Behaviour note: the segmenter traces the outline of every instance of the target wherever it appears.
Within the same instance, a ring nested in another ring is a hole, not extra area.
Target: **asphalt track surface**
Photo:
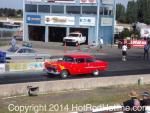
[[[100,53],[104,53],[103,55],[99,54],[96,55],[97,59],[104,60],[109,62],[109,70],[105,72],[101,73],[102,74],[98,77],[102,77],[119,76],[126,76],[142,74],[148,74],[150,73],[150,60],[143,60],[143,49],[132,49],[128,50],[128,55],[126,63],[121,60],[121,50],[117,49],[117,47],[112,47],[114,48],[108,47],[104,47],[103,49],[98,52]],[[19,72],[17,73],[13,73],[9,74],[9,73],[0,75],[0,84],[9,84],[20,83],[35,82],[44,81],[48,81],[63,80],[58,76],[48,75],[44,72]],[[72,79],[76,79],[81,78],[79,79],[94,77],[91,75],[78,75],[78,76],[66,78],[69,80]],[[148,76],[150,75],[146,75]]]

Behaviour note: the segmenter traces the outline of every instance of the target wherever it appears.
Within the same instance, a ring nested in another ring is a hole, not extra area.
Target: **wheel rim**
[[[95,76],[98,76],[99,75],[99,71],[97,70],[93,72],[94,77]]]
[[[63,77],[61,78],[67,78],[68,77],[68,73],[66,72],[62,72],[61,76]]]

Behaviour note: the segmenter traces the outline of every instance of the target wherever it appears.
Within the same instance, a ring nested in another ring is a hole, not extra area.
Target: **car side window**
[[[88,63],[93,62],[96,60],[93,58],[86,58],[86,62]]]
[[[80,58],[76,59],[77,63],[84,63],[85,62],[84,58]]]
[[[21,49],[17,52],[20,53],[24,53],[24,51],[25,50]]]

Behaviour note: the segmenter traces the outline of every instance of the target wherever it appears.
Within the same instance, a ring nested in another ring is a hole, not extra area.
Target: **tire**
[[[75,46],[78,46],[80,44],[77,42],[75,42]]]
[[[60,77],[64,79],[68,77],[69,76],[69,72],[66,70],[62,70],[61,74],[60,72]]]
[[[94,70],[96,71],[93,71],[92,75],[93,73],[93,76],[99,76],[100,75],[100,71],[98,70]]]

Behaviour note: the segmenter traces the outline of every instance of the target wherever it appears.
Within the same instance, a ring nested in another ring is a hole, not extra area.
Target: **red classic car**
[[[52,74],[59,75],[63,78],[67,78],[69,75],[72,76],[80,74],[92,74],[96,76],[98,76],[100,73],[100,71],[104,71],[107,70],[108,66],[108,63],[104,61],[96,60],[94,56],[89,55],[85,54],[72,54],[68,55],[64,55],[63,59],[59,61],[53,62],[47,61],[44,63],[45,67],[45,69],[44,69],[48,74]]]

